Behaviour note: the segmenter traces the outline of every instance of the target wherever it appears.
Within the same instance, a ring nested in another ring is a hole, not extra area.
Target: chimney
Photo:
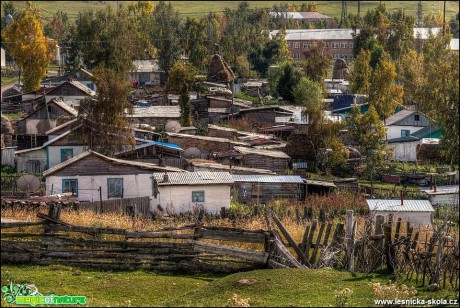
[[[400,192],[401,204],[399,205],[403,206],[404,205],[403,201],[404,203],[404,192],[402,189]]]
[[[163,183],[165,183],[169,182],[169,177],[167,173],[165,172],[164,176],[163,177]]]

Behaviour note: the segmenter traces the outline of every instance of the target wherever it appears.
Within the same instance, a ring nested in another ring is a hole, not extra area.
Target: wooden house
[[[366,199],[371,214],[374,218],[378,215],[383,216],[386,222],[390,221],[396,221],[400,218],[404,221],[408,222],[416,226],[426,225],[431,226],[433,221],[433,214],[434,210],[429,200],[404,200],[402,197],[401,200],[397,199]]]
[[[46,131],[56,127],[56,122],[58,117],[63,116],[76,117],[78,114],[77,110],[73,108],[67,103],[60,99],[55,98],[46,104],[41,104],[36,110],[32,112],[22,119],[17,122],[18,130],[18,134],[27,135],[45,135]]]
[[[208,124],[208,135],[209,137],[226,138],[231,140],[235,140],[237,136],[237,130],[235,129],[224,127],[219,126],[211,124]]]
[[[36,147],[34,148],[26,149],[17,151],[15,154],[16,169],[18,173],[25,172],[31,174],[40,174],[47,169],[47,160],[46,149],[41,147]]]
[[[43,144],[42,148],[46,150],[46,154],[47,160],[46,164],[47,168],[51,168],[86,151],[88,148],[88,146],[77,139],[75,135],[72,132],[79,127],[67,131]]]
[[[256,107],[245,109],[241,109],[239,112],[239,116],[244,119],[246,119],[251,122],[265,124],[263,125],[270,124],[275,124],[276,120],[277,113],[276,112],[280,106],[274,105],[269,106]]]
[[[412,110],[407,110],[405,109],[400,111],[385,119],[384,124],[387,129],[387,140],[402,137],[406,137],[430,125],[430,120],[422,113],[418,111]]]
[[[79,82],[93,91],[97,91],[96,86],[93,80],[93,74],[89,71],[83,68],[79,68],[75,70],[67,73],[60,76],[55,76],[48,78],[42,79],[41,85],[47,87],[53,87],[57,86],[66,81],[73,80]]]
[[[459,185],[450,185],[448,186],[439,186],[433,189],[423,190],[427,195],[429,200],[433,206],[448,206],[457,211],[459,210]]]
[[[277,174],[274,172],[266,169],[252,168],[248,168],[239,166],[235,166],[222,164],[212,161],[205,161],[201,160],[191,159],[189,162],[189,171],[194,171],[194,172],[198,171],[221,172],[228,172],[232,174]]]
[[[305,196],[305,184],[303,180],[300,176],[270,175],[248,175],[234,174],[233,177],[234,182],[233,191],[239,201],[246,203],[265,203],[273,199],[282,198],[287,198],[300,201],[304,200]]]
[[[131,150],[127,150],[116,154],[117,157],[126,159],[135,160],[157,159],[166,158],[181,158],[181,153],[185,151],[180,147],[174,144],[163,142],[158,141],[135,138],[136,142],[135,149]]]
[[[15,151],[16,147],[2,147],[1,150],[1,165],[8,165],[12,167],[16,166],[15,165]]]
[[[154,192],[154,179],[151,173],[158,172],[182,172],[183,170],[171,167],[162,167],[152,164],[135,162],[112,158],[110,158],[99,153],[89,150],[78,155],[45,171],[43,174],[46,180],[46,195],[52,195],[60,193],[72,192],[80,202],[85,201],[95,201],[113,199],[129,198],[153,196]],[[150,202],[150,208],[154,206],[154,202]]]
[[[51,140],[70,130],[75,123],[77,122],[77,118],[74,119],[69,121],[68,121],[45,132],[45,135],[47,135],[49,139],[50,140]]]
[[[180,119],[180,106],[152,106],[150,107],[135,107],[132,114],[126,114],[126,115],[130,122],[134,125],[143,124],[147,124],[154,127],[158,128],[163,127],[168,121],[172,120],[179,121]]]
[[[203,154],[208,154],[216,152],[227,151],[232,150],[236,146],[250,146],[247,143],[239,142],[224,138],[211,137],[205,136],[195,136],[184,134],[168,133],[168,142],[175,144],[186,150],[189,148],[194,147],[200,149]]]
[[[153,196],[153,203],[157,208],[161,208],[169,214],[177,214],[185,212],[192,212],[199,209],[202,209],[209,213],[215,214],[219,214],[222,208],[230,208],[230,188],[234,181],[231,174],[227,172],[211,172],[167,173],[163,172],[161,173],[153,173],[152,179],[156,181],[157,191]]]
[[[21,95],[23,100],[27,100],[31,99],[36,100],[41,98],[45,98],[47,102],[48,102],[56,98],[61,98],[68,104],[73,107],[78,108],[80,100],[90,97],[94,98],[96,96],[96,92],[87,87],[81,83],[77,81],[73,80],[67,80],[52,88],[47,88],[26,94]]]
[[[246,167],[257,168],[263,168],[268,169],[274,171],[280,171],[288,169],[288,165],[290,158],[288,155],[281,151],[265,150],[253,148],[237,146],[235,150],[240,153],[243,157],[241,161],[242,165]]]
[[[132,63],[132,67],[130,71],[130,77],[129,81],[132,83],[137,83],[136,86],[155,85],[160,85],[161,81],[161,76],[164,72],[160,69],[157,58],[153,60],[134,60]]]

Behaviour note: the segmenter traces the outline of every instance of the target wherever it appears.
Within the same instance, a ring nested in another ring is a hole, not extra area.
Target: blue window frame
[[[63,162],[73,157],[73,149],[71,148],[64,148],[60,150],[61,160],[61,162]]]
[[[73,192],[75,196],[78,196],[78,180],[76,179],[63,179],[62,182],[62,193],[71,192]]]
[[[192,191],[192,202],[204,202],[204,191]]]
[[[122,198],[123,196],[123,178],[108,178],[107,180],[107,184],[108,198]]]
[[[410,136],[410,130],[406,130],[402,129],[401,132],[401,137],[405,137]]]

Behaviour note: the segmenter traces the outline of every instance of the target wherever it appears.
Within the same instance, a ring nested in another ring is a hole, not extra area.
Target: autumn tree
[[[348,129],[353,137],[354,142],[353,145],[357,147],[364,159],[365,163],[365,171],[370,181],[374,180],[375,172],[383,167],[386,154],[386,148],[384,141],[386,134],[386,130],[373,104],[366,113],[362,115],[359,107],[355,107],[351,116],[347,120]]]
[[[10,26],[2,30],[2,43],[7,44],[9,52],[13,59],[21,69],[23,73],[23,91],[28,92],[39,88],[41,80],[46,74],[48,66],[53,58],[53,54],[56,48],[56,44],[43,35],[40,13],[37,8],[29,2],[27,8],[21,11],[19,18],[14,20]]]
[[[403,85],[403,96],[404,104],[408,105],[412,104],[416,105],[418,110],[418,103],[419,99],[418,96],[422,88],[426,82],[423,75],[424,73],[424,58],[423,53],[419,54],[413,50],[411,50],[403,56],[397,63],[397,79],[398,83]]]
[[[76,137],[93,150],[112,157],[116,153],[126,149],[132,149],[135,144],[127,118],[125,116],[126,111],[132,111],[132,105],[127,103],[127,96],[129,89],[129,85],[124,76],[112,69],[100,66],[93,71],[93,78],[98,90],[98,94],[97,99],[89,98],[80,101],[79,112],[74,132]]]
[[[307,50],[304,52],[305,58],[302,62],[302,66],[305,73],[308,78],[313,81],[322,84],[324,79],[327,75],[327,73],[331,66],[331,60],[329,56],[326,51],[326,45],[324,41],[318,41],[310,44]]]
[[[349,91],[352,93],[365,94],[369,94],[372,70],[369,64],[371,59],[371,54],[368,50],[362,49],[361,51],[355,60],[352,68],[349,75]]]
[[[149,27],[143,30],[148,31],[150,40],[156,49],[156,56],[158,60],[160,68],[168,74],[170,69],[177,60],[179,60],[182,52],[180,37],[182,30],[182,25],[177,11],[174,10],[170,1],[167,5],[166,1],[160,1],[155,7],[151,16],[151,21]]]
[[[394,113],[395,109],[398,105],[402,105],[403,101],[402,97],[403,93],[403,89],[402,86],[396,84],[396,69],[394,64],[388,59],[382,59],[378,63],[373,75],[369,96],[369,102],[375,109],[378,115],[383,119],[387,118]]]
[[[293,87],[294,97],[296,104],[306,107],[305,113],[308,117],[310,125],[317,125],[323,121],[324,107],[323,99],[324,95],[322,86],[317,82],[313,81],[306,77],[302,77],[297,84]]]
[[[49,22],[45,25],[44,30],[44,34],[47,36],[57,40],[60,41],[64,38],[69,30],[69,21],[68,14],[60,10],[58,10],[53,16]]]

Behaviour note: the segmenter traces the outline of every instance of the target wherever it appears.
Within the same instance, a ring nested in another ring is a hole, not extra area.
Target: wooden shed
[[[301,201],[305,199],[305,184],[303,180],[300,176],[270,175],[247,175],[233,174],[234,183],[233,190],[239,202],[248,203],[264,203],[270,200],[280,198],[287,198]]]
[[[214,137],[232,139],[232,140],[236,139],[237,133],[237,129],[230,128],[218,126],[216,125],[208,124],[208,136],[210,137]]]
[[[280,171],[288,169],[288,165],[290,158],[288,155],[283,152],[279,151],[266,150],[253,148],[244,147],[236,146],[234,149],[243,155],[242,162],[243,166],[247,167],[256,168],[263,168],[268,169],[274,171]]]
[[[434,210],[429,200],[382,199],[366,199],[371,214],[374,218],[378,215],[384,216],[386,222],[390,221],[396,221],[400,218],[404,221],[408,222],[416,226],[427,225],[431,226],[433,219],[433,214]]]

